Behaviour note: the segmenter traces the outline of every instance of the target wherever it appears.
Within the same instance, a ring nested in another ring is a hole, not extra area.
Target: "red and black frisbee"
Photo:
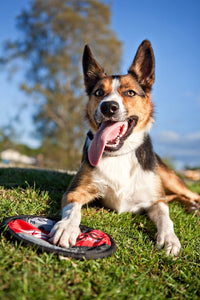
[[[56,222],[56,220],[51,219],[47,217],[34,215],[24,215],[22,216],[15,216],[9,217],[3,220],[2,226],[6,235],[26,244],[34,245],[39,250],[48,252],[52,252],[56,254],[68,257],[79,259],[93,259],[102,258],[112,255],[116,250],[116,246],[114,240],[108,235],[101,231],[94,229],[88,227],[83,225],[80,225],[81,232],[78,237],[75,246],[68,248],[63,248],[52,244],[48,242],[47,236]]]

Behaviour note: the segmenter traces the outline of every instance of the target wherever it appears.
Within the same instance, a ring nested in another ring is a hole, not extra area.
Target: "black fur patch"
[[[92,168],[94,168],[90,165],[88,157],[88,152],[89,146],[91,141],[93,140],[94,136],[91,130],[90,129],[87,133],[85,142],[83,147],[82,156],[82,161],[80,162],[87,161],[88,163],[91,167]]]
[[[156,160],[155,153],[154,153],[150,137],[148,134],[144,139],[144,141],[142,145],[137,148],[136,152],[136,156],[138,160],[138,161],[143,169],[143,170],[148,171],[153,171],[155,168],[156,164]]]

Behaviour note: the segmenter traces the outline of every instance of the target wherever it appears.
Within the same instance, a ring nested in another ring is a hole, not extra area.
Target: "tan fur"
[[[199,208],[199,206],[196,202],[200,202],[200,196],[197,194],[189,190],[182,179],[177,176],[176,173],[167,166],[158,158],[158,162],[157,171],[161,179],[162,183],[163,186],[166,193],[166,201],[168,202],[176,200],[182,203],[189,210],[194,210]]]
[[[94,112],[98,106],[102,98],[98,98],[93,95],[93,93],[92,93],[89,99],[86,110],[86,116],[90,124],[91,128],[95,131],[97,130],[97,125],[95,121],[94,120]],[[105,90],[105,94],[109,94],[111,91],[111,77],[106,77],[99,81],[97,85],[95,86],[95,90],[100,89],[98,88],[102,88]]]
[[[149,121],[152,115],[153,111],[153,104],[151,101],[150,95],[148,92],[144,97],[140,96],[141,92],[137,82],[136,81],[132,76],[128,74],[129,75],[123,76],[121,78],[121,87],[119,91],[121,95],[125,89],[131,89],[135,90],[138,95],[136,96],[130,102],[130,98],[123,96],[123,99],[124,105],[127,109],[129,116],[136,115],[138,115],[139,119],[139,121],[136,128],[135,127],[135,132],[139,131],[144,128],[145,128]]]
[[[91,169],[87,163],[83,162],[80,169],[76,175],[73,179],[66,193],[63,195],[62,200],[62,205],[61,203],[62,208],[68,204],[70,203],[77,202],[82,205],[83,205],[91,201],[97,197],[98,193],[97,189],[96,188],[92,182],[91,175]]]

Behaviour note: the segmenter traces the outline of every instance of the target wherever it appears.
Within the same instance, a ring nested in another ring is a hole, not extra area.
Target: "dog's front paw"
[[[179,240],[173,231],[171,231],[167,233],[162,232],[157,234],[157,246],[159,249],[163,247],[165,248],[166,252],[167,255],[176,256],[180,253],[181,245]]]
[[[68,248],[75,245],[76,241],[77,238],[80,233],[80,229],[79,226],[75,225],[71,222],[68,220],[62,219],[62,220],[56,223],[52,229],[48,236],[49,238],[49,242],[53,244],[58,245],[62,247]]]

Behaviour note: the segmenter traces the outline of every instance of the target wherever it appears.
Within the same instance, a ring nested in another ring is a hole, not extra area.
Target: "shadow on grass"
[[[27,186],[39,188],[47,190],[50,192],[53,190],[62,191],[66,190],[73,177],[73,174],[66,172],[57,171],[51,170],[36,169],[22,168],[0,168],[0,186],[2,186],[6,189],[14,188],[19,187],[26,188]]]
[[[36,190],[48,192],[50,199],[53,203],[54,206],[60,210],[61,199],[63,195],[67,189],[70,183],[74,176],[75,172],[68,172],[52,170],[37,169],[21,168],[17,168],[0,168],[0,185],[5,189],[14,189],[19,188],[26,189],[30,187]],[[101,203],[97,199],[89,205],[97,207],[102,207]]]
[[[25,189],[28,187],[38,190],[43,191],[47,191],[50,197],[54,202],[58,202],[60,207],[61,198],[64,193],[69,185],[73,177],[73,175],[67,172],[54,171],[48,170],[33,169],[23,168],[0,168],[0,185],[5,189],[11,189],[20,188]]]

